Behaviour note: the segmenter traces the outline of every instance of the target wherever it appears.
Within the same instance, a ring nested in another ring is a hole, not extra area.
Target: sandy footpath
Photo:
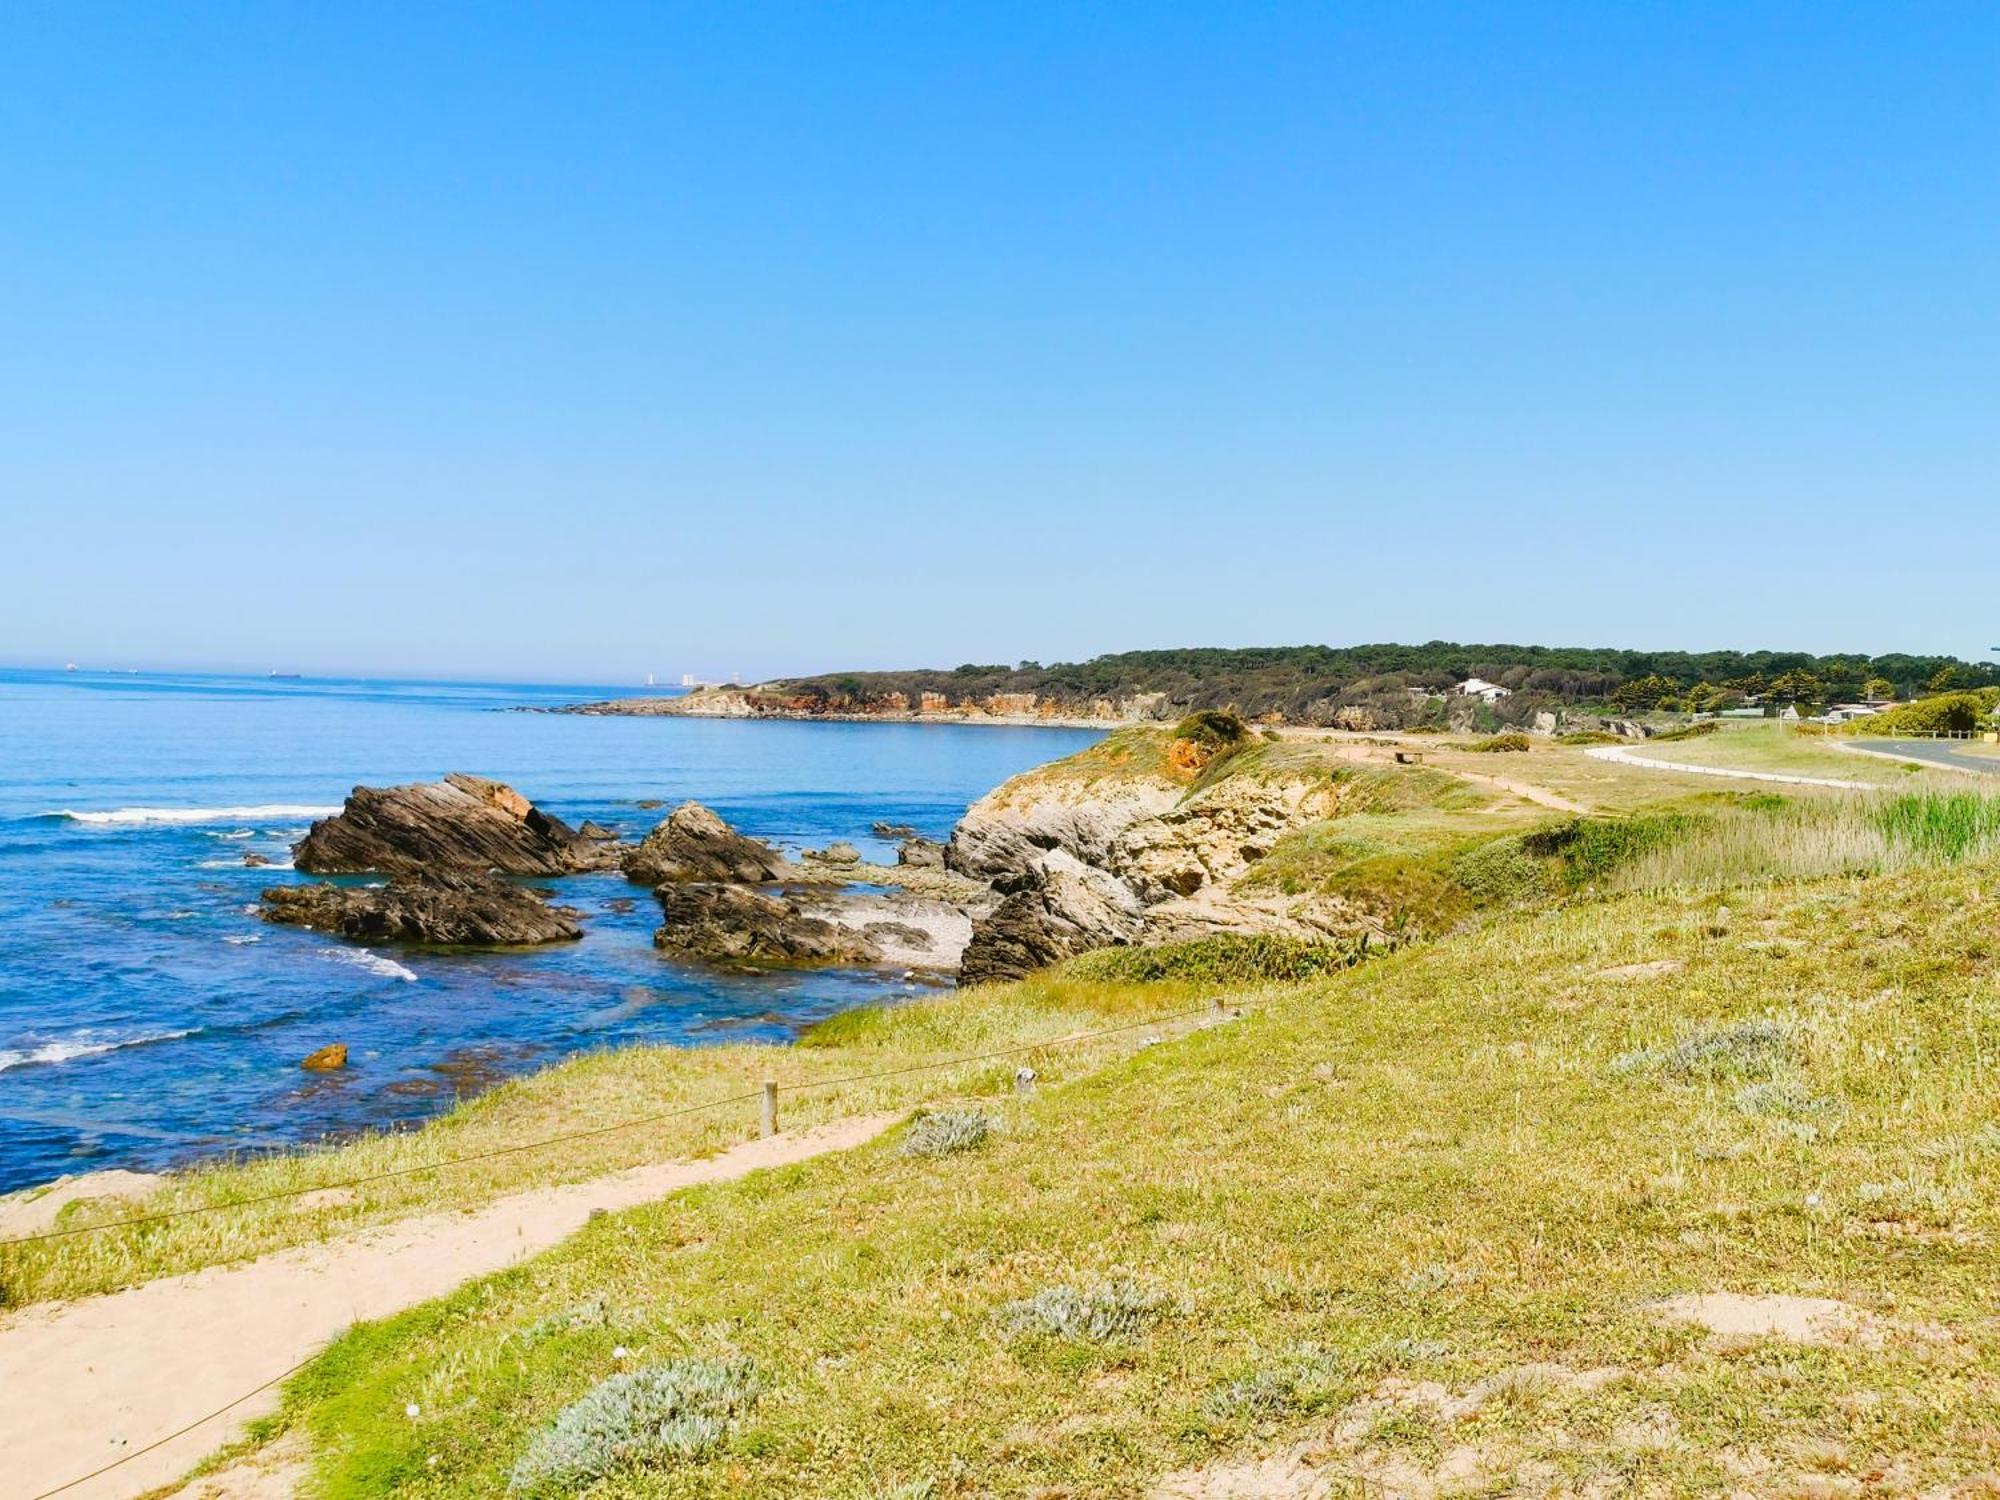
[[[1782,784],[1816,786],[1848,790],[1877,790],[1873,784],[1841,779],[1758,771],[1728,767],[1708,766],[1636,755],[1620,747],[1596,747],[1585,751],[1589,757],[1631,766],[1732,779]]]
[[[686,1188],[861,1145],[900,1117],[881,1114],[741,1144],[710,1159],[645,1166],[576,1184],[522,1193],[467,1213],[424,1216],[234,1266],[210,1268],[78,1302],[29,1307],[0,1321],[0,1444],[8,1500],[31,1500],[182,1427],[299,1363],[355,1322],[387,1316],[546,1249],[579,1229],[594,1211],[628,1208]],[[126,1500],[171,1481],[278,1403],[273,1388],[97,1479],[60,1491],[65,1500]],[[283,1482],[256,1494],[286,1494]]]

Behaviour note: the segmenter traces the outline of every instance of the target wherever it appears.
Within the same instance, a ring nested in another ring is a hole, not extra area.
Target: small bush
[[[1703,720],[1662,731],[1649,737],[1649,743],[1668,743],[1684,741],[1705,737],[1717,733],[1721,725],[1715,720]]]
[[[992,1122],[985,1113],[974,1109],[952,1109],[923,1114],[914,1120],[905,1134],[901,1146],[903,1154],[923,1158],[937,1158],[974,1150],[985,1142],[992,1130]]]
[[[1047,1288],[1029,1298],[1007,1303],[997,1310],[996,1318],[1005,1329],[1016,1334],[1039,1334],[1078,1342],[1103,1343],[1137,1336],[1163,1315],[1167,1302],[1161,1294],[1130,1280],[1107,1280],[1083,1288],[1060,1286]]]
[[[756,1402],[763,1383],[748,1361],[684,1360],[609,1377],[562,1411],[531,1443],[512,1471],[509,1487],[517,1491],[573,1490],[622,1468],[683,1462],[701,1456],[718,1444],[732,1421]]]
[[[1254,737],[1252,729],[1236,712],[1225,709],[1205,709],[1189,714],[1175,726],[1173,739],[1191,742],[1211,751],[1228,751],[1250,743]]]
[[[1306,1414],[1338,1405],[1344,1397],[1351,1374],[1350,1361],[1314,1346],[1304,1346],[1211,1392],[1204,1404],[1209,1417],[1219,1420],[1268,1420]]]
[[[1565,733],[1556,738],[1556,744],[1567,746],[1585,746],[1623,743],[1623,736],[1600,730],[1587,730]]]
[[[1575,887],[1601,882],[1619,867],[1704,825],[1704,818],[1683,812],[1615,818],[1578,818],[1540,828],[1522,838],[1522,847],[1533,856],[1559,860],[1566,882]]]
[[[1533,740],[1525,733],[1509,732],[1496,734],[1465,746],[1470,751],[1484,753],[1515,753],[1531,751]]]
[[[1755,1020],[1731,1026],[1694,1032],[1667,1047],[1637,1049],[1614,1058],[1613,1071],[1623,1074],[1658,1074],[1681,1081],[1765,1078],[1791,1060],[1792,1028],[1779,1020]]]
[[[1869,736],[1919,735],[1969,732],[1984,727],[1993,708],[1992,691],[1981,692],[1958,692],[1923,698],[1869,717],[1861,727],[1861,732]]]
[[[1311,941],[1273,934],[1220,934],[1209,937],[1155,947],[1125,947],[1102,949],[1071,961],[1067,972],[1080,978],[1123,983],[1182,981],[1221,985],[1297,982],[1349,969],[1387,946],[1363,938],[1350,942]]]

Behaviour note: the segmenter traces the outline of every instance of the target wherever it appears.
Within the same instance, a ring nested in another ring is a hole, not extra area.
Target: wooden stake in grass
[[[778,1085],[775,1080],[765,1079],[762,1084],[761,1119],[761,1134],[767,1138],[777,1134],[777,1107]]]

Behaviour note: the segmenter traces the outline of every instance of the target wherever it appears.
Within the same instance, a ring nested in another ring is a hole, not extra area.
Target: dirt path
[[[1551,810],[1576,815],[1588,815],[1592,809],[1545,788],[1528,783],[1460,769],[1437,766],[1435,768],[1460,779],[1494,788],[1517,796]]]
[[[1815,786],[1848,790],[1876,790],[1871,784],[1856,781],[1701,765],[1638,756],[1620,747],[1605,746],[1590,749],[1585,753],[1593,758],[1642,768],[1772,783]]]
[[[239,1266],[210,1268],[74,1303],[31,1307],[0,1321],[0,1443],[8,1500],[41,1496],[210,1412],[304,1360],[354,1322],[388,1316],[548,1248],[580,1228],[594,1211],[632,1207],[690,1187],[861,1145],[899,1117],[879,1114],[742,1144],[707,1160],[650,1165],[571,1185],[522,1193],[470,1213],[423,1216],[323,1244],[283,1251]],[[64,1500],[128,1500],[174,1479],[278,1402],[273,1388],[95,1480],[60,1491]]]

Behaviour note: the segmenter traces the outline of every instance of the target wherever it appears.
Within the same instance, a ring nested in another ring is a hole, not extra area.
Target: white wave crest
[[[53,1065],[84,1057],[191,1036],[199,1027],[128,1038],[99,1040],[85,1033],[71,1039],[9,1049],[0,1048],[0,1072],[16,1067],[40,1064]]]
[[[257,934],[247,934],[243,935],[232,935],[224,937],[224,942],[229,945],[238,946],[252,945],[261,942],[261,936]]]
[[[333,816],[342,811],[339,807],[281,804],[206,808],[130,807],[100,811],[59,810],[55,816],[92,826],[132,826],[154,824],[242,823],[247,821],[296,818],[317,819]]]
[[[418,977],[416,973],[394,960],[364,948],[338,948],[322,950],[328,957],[363,969],[380,977],[401,979],[406,982],[415,982]]]

